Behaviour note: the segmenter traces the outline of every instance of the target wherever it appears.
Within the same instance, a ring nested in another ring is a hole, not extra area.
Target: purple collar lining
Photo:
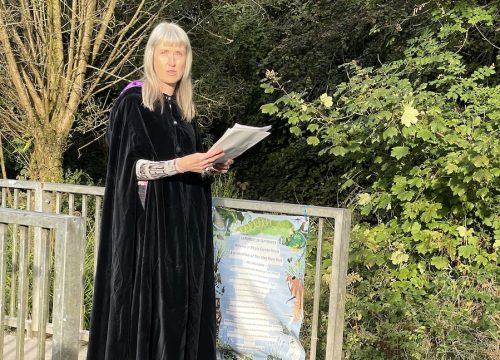
[[[143,85],[143,81],[139,80],[135,80],[131,82],[121,91],[120,95],[124,93],[127,90],[134,87],[142,87]]]

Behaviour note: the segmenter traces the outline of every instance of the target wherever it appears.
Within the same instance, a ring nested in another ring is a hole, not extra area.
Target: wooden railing
[[[52,359],[74,359],[78,358],[81,309],[82,276],[83,270],[84,221],[80,217],[1,208],[0,213],[0,325],[0,357],[4,353],[3,348],[5,327],[16,328],[16,359],[24,359],[25,328],[29,331],[36,330],[35,334],[38,338],[37,359],[45,359],[46,333],[52,334]],[[7,262],[8,247],[12,247],[14,235],[18,238],[18,253],[16,259],[16,277],[10,277],[11,286],[17,284],[17,290],[10,300],[15,299],[15,305],[6,314]],[[28,320],[28,311],[31,298],[32,308],[38,308],[37,319]],[[37,263],[30,262],[32,248],[40,256]],[[38,234],[38,238],[31,247],[30,233],[31,229]],[[32,293],[29,286],[30,279],[37,283],[37,291]],[[54,275],[54,281],[49,281],[51,269]],[[48,296],[52,289],[54,296]]]
[[[348,249],[350,229],[351,212],[347,209],[267,202],[221,198],[213,198],[213,205],[236,209],[295,215],[306,215],[318,220],[317,258],[315,263],[314,292],[309,359],[316,360],[320,306],[322,249],[325,220],[333,220],[334,232],[332,248],[332,274],[329,286],[330,291],[329,302],[326,353],[324,358],[328,360],[340,360],[342,356],[342,341],[343,335]],[[0,180],[0,186],[2,190],[1,207],[40,211],[48,213],[73,215],[78,216],[83,224],[83,244],[85,264],[83,293],[91,295],[93,278],[98,245],[102,202],[104,191],[103,187],[10,180]],[[33,301],[29,331],[38,331],[44,311],[44,305]],[[17,257],[18,249],[11,252],[11,278],[16,279],[20,272],[20,261]],[[89,308],[77,312],[85,315],[81,320],[80,340],[88,341],[88,330],[84,324],[88,324]],[[45,255],[44,250],[34,247],[34,269],[44,269]],[[35,277],[33,287],[33,299],[37,299],[44,294],[43,280]],[[23,290],[10,283],[9,314],[13,314],[15,306],[15,294]],[[34,229],[34,244],[43,243],[44,231]],[[12,246],[18,246],[18,239],[14,236]],[[81,305],[82,295],[78,297]],[[16,325],[11,321],[9,325]]]

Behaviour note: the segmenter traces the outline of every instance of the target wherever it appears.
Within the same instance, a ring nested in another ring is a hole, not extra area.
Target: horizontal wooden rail
[[[44,359],[46,331],[48,320],[49,288],[49,261],[50,243],[49,230],[53,231],[55,235],[54,281],[53,316],[52,326],[53,332],[52,359],[78,359],[80,320],[82,305],[80,296],[74,296],[82,292],[83,255],[85,238],[84,233],[85,224],[83,219],[79,217],[4,208],[0,208],[0,284],[0,338],[1,342],[0,355],[3,351],[4,325],[11,323],[12,319],[5,316],[5,294],[6,250],[8,238],[8,225],[16,225],[20,230],[20,240],[19,273],[17,299],[17,311],[16,326],[17,330],[16,349],[16,359],[23,359],[28,296],[29,228],[40,229],[42,235],[39,242],[34,243],[35,249],[39,247],[39,253],[43,254],[43,262],[33,269],[33,276],[38,278],[38,282],[41,287],[37,297],[33,297],[33,304],[38,303],[40,313],[37,320],[38,338],[38,359]]]
[[[327,344],[325,360],[341,359],[344,319],[348,250],[351,221],[351,211],[347,209],[260,201],[222,198],[213,198],[213,206],[252,211],[293,215],[302,215],[318,218],[317,256],[315,266],[313,311],[309,359],[316,359],[319,320],[322,250],[325,219],[332,219],[334,223],[334,233],[332,257],[332,274],[329,286],[330,290],[327,335]],[[26,190],[26,209],[32,208],[29,199],[34,195],[36,210],[57,213],[61,213],[64,202],[67,213],[80,215],[85,225],[89,226],[88,219],[93,226],[93,230],[83,228],[83,234],[92,234],[94,238],[94,245],[91,249],[95,264],[99,242],[99,236],[102,200],[104,195],[104,187],[11,180],[0,180],[0,186],[2,190],[2,206],[6,206],[7,199],[6,189],[13,189],[15,197],[14,206],[19,206],[19,190]],[[34,303],[32,329],[36,330],[37,320],[41,311]],[[81,329],[79,339],[88,340],[88,333],[87,329]],[[88,206],[91,201],[94,207],[93,216],[86,218],[90,214]],[[35,259],[41,259],[44,254],[35,254]],[[42,288],[40,284],[35,283],[35,289]],[[76,206],[77,199],[81,205],[78,210]],[[35,236],[40,239],[40,234]]]

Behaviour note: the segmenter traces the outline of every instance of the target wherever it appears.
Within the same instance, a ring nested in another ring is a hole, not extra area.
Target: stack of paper
[[[215,163],[222,163],[229,159],[234,159],[265,138],[270,135],[271,126],[257,127],[236,124],[231,128],[229,128],[219,140],[214,144],[210,150],[216,147],[222,148],[225,154],[224,156],[216,160]]]

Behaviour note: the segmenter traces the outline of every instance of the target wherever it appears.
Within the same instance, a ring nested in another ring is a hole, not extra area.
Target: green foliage
[[[325,93],[312,101],[305,100],[303,94],[287,93],[272,104],[262,106],[288,122],[292,134],[306,138],[309,145],[319,145],[324,160],[339,158],[347,165],[342,171],[343,184],[339,187],[345,204],[353,204],[360,222],[353,229],[350,259],[351,276],[355,274],[357,280],[350,285],[347,304],[346,359],[483,359],[492,355],[498,336],[498,286],[496,282],[500,228],[499,213],[500,144],[498,130],[500,115],[500,88],[494,64],[480,66],[468,63],[452,46],[457,35],[472,31],[470,26],[495,27],[493,6],[488,9],[461,2],[453,7],[436,9],[433,14],[435,21],[410,41],[401,59],[383,63],[376,67],[363,67],[354,61],[343,65],[350,81],[340,83],[332,94]],[[285,90],[274,75],[266,84],[280,90]]]
[[[239,198],[239,190],[238,186],[235,181],[235,176],[234,172],[229,172],[226,174],[221,174],[217,173],[213,175],[212,187],[211,188],[213,197],[228,198]]]

